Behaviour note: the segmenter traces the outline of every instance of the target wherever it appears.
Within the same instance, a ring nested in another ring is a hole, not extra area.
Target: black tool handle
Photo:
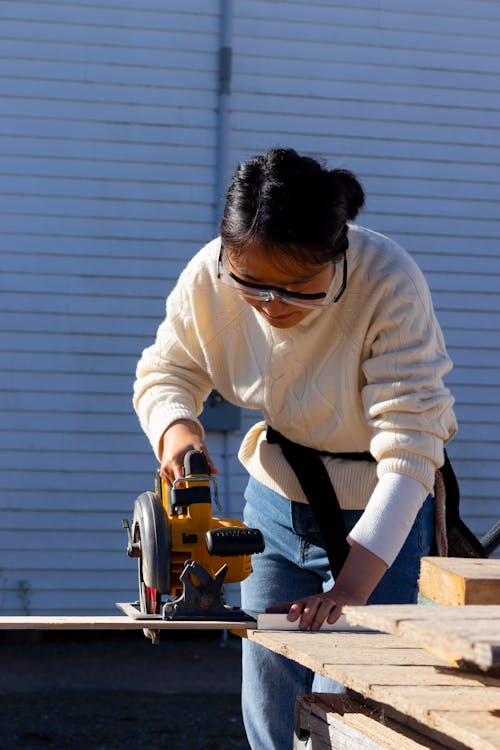
[[[188,477],[190,476],[202,475],[210,476],[210,471],[209,465],[205,455],[202,451],[196,450],[190,450],[185,454],[183,463],[184,465],[184,476]]]
[[[209,554],[224,557],[258,553],[264,551],[264,539],[260,529],[236,526],[229,526],[206,531],[205,538]]]

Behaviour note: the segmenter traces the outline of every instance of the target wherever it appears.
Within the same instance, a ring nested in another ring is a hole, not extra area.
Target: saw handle
[[[198,450],[190,450],[185,454],[183,463],[184,467],[184,477],[195,476],[210,476],[210,469],[207,458],[203,452]]]
[[[242,527],[238,526],[227,526],[221,528],[209,530],[205,533],[205,538],[208,551],[210,555],[224,557],[245,555],[259,553],[264,550],[264,539],[260,530],[255,528]]]

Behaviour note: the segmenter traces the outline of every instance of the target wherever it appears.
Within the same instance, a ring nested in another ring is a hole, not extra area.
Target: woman
[[[242,585],[242,605],[248,612],[284,611],[304,629],[315,629],[338,618],[343,604],[415,602],[420,557],[429,553],[434,528],[432,492],[435,472],[443,463],[443,446],[456,432],[452,398],[442,379],[451,367],[425,279],[407,253],[388,238],[352,223],[364,202],[363,189],[350,171],[330,169],[290,149],[274,149],[239,165],[228,190],[220,236],[207,245],[189,262],[167,302],[167,318],[159,327],[156,343],[144,352],[138,366],[134,400],[138,415],[161,463],[161,475],[170,483],[182,474],[183,457],[189,449],[204,450],[214,471],[197,417],[212,388],[235,405],[260,410],[264,418],[245,435],[239,455],[250,476],[246,492],[245,521],[263,531],[267,550],[254,558],[254,572]],[[313,675],[306,669],[246,641],[243,645],[243,713],[249,741],[254,750],[283,750],[292,746],[294,700],[311,689]],[[314,689],[333,690],[316,679]]]

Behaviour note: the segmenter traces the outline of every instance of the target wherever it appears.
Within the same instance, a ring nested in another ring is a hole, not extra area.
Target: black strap
[[[445,449],[444,454],[445,459],[444,464],[440,469],[445,487],[446,501],[445,510],[446,514],[446,527],[448,543],[448,557],[486,558],[488,554],[481,542],[466,525],[460,517],[460,494],[458,482],[449,458]],[[434,544],[431,553],[436,555],[436,549]]]
[[[327,471],[321,459],[321,454],[339,458],[359,460],[375,460],[370,453],[335,453],[321,452],[311,448],[300,445],[289,440],[268,425],[266,435],[268,443],[276,443],[280,445],[285,458],[294,471],[318,523],[325,545],[332,573],[336,579],[348,555],[350,548],[346,538],[347,534],[343,517],[335,490],[331,482]]]

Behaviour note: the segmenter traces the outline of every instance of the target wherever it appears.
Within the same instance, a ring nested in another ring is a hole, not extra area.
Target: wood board
[[[0,630],[117,630],[128,631],[145,629],[160,630],[226,630],[239,629],[244,630],[250,627],[256,627],[256,621],[249,622],[219,621],[212,620],[204,621],[175,621],[156,619],[142,619],[125,616],[0,616]]]
[[[500,681],[483,673],[464,673],[449,666],[439,657],[408,644],[398,637],[381,633],[348,633],[274,632],[259,630],[248,630],[248,638],[264,646],[345,685],[351,690],[382,706],[387,715],[398,721],[410,721],[419,732],[450,747],[478,750],[497,750],[500,746]]]
[[[411,605],[368,605],[363,607],[345,607],[343,611],[348,622],[353,625],[372,628],[396,635],[430,650],[455,665],[474,665],[485,671],[500,668],[500,605],[437,606]]]
[[[421,597],[432,602],[445,605],[500,605],[500,560],[463,558],[423,557],[421,561],[419,584],[419,593]]]

